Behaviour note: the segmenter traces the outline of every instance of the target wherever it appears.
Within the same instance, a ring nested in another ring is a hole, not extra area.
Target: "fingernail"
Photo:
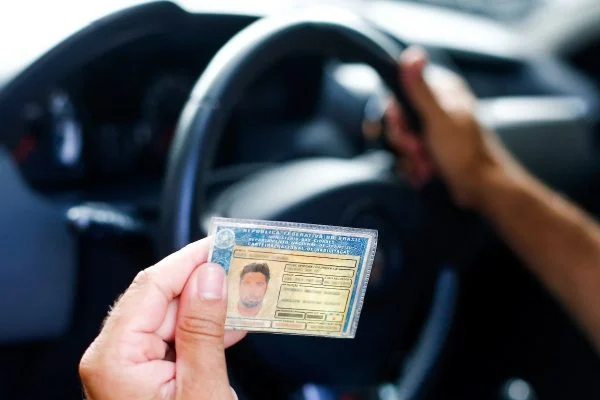
[[[217,264],[203,264],[199,269],[197,278],[198,292],[203,299],[210,300],[220,300],[223,296],[223,289],[225,277],[225,273],[222,267]]]

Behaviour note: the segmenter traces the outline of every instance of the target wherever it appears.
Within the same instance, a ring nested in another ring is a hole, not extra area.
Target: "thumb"
[[[418,47],[410,47],[401,54],[400,59],[400,78],[409,98],[420,113],[425,119],[426,124],[430,119],[438,117],[442,111],[434,93],[425,79],[423,74],[427,61],[427,56],[425,51]]]
[[[203,264],[194,271],[186,284],[180,299],[175,335],[176,357],[176,400],[199,399],[232,399],[232,392],[228,380],[224,349],[224,325],[227,307],[226,276],[223,268],[216,264]]]

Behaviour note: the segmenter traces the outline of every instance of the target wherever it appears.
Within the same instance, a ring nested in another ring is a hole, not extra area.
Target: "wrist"
[[[492,134],[487,134],[484,139],[482,150],[472,159],[479,160],[471,164],[468,174],[464,174],[463,179],[457,181],[463,183],[465,195],[462,205],[476,212],[487,212],[506,193],[513,192],[523,185],[529,175],[501,144],[496,136]]]
[[[512,197],[511,194],[516,194],[520,192],[523,186],[523,182],[524,176],[518,171],[513,171],[498,164],[483,171],[477,183],[477,188],[474,193],[471,208],[476,211],[486,215],[493,213],[497,205],[501,202],[507,201]]]

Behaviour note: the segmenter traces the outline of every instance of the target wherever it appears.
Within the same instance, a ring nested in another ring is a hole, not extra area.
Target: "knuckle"
[[[151,288],[158,290],[169,302],[172,298],[166,289],[165,290],[157,278],[155,271],[150,267],[139,272],[134,279],[130,288],[127,292],[134,291],[141,291],[146,289]]]
[[[78,367],[79,375],[83,383],[88,383],[101,374],[100,362],[94,349],[95,344],[93,343],[85,352],[80,361]]]
[[[146,285],[152,281],[152,273],[149,269],[144,269],[137,273],[132,283],[132,287],[137,287]]]
[[[114,358],[110,355],[106,355],[108,349],[99,336],[87,349],[80,360],[78,367],[78,372],[86,398],[101,398],[103,393],[107,393],[107,388],[109,387],[118,392],[120,388],[119,372],[117,372]]]
[[[475,116],[475,109],[469,103],[465,102],[454,102],[446,105],[446,108],[455,126],[459,129],[471,131],[477,126],[478,122]]]
[[[82,358],[79,363],[78,369],[79,375],[83,381],[85,381],[90,377],[88,376],[92,375],[93,367],[91,360],[89,358],[87,350],[86,352]]]
[[[178,329],[184,334],[195,337],[208,339],[222,342],[224,335],[224,323],[215,318],[201,316],[187,315],[182,315],[180,318]]]

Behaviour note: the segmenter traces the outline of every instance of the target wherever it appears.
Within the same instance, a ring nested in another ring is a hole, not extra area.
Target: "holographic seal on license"
[[[377,245],[377,231],[373,230],[282,222],[213,218],[211,222],[210,235],[214,236],[209,260],[223,266],[228,274],[228,309],[225,328],[264,332],[347,338],[354,338]]]

